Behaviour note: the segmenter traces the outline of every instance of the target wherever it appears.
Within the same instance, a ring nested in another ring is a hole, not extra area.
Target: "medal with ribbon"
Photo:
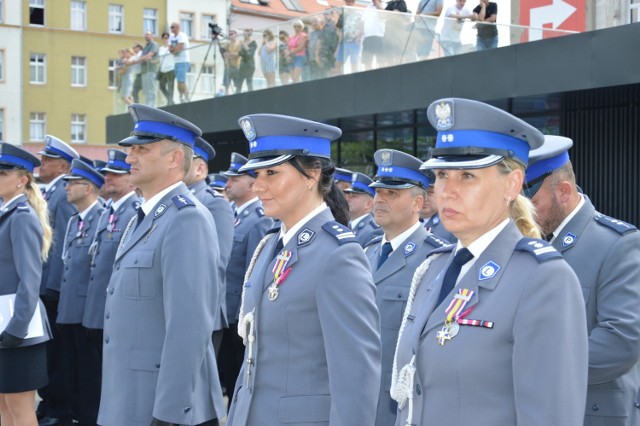
[[[115,227],[118,218],[117,215],[115,213],[111,213],[108,217],[108,222],[106,230],[111,233],[118,230]]]
[[[84,222],[80,217],[77,224],[77,229],[76,238],[84,238],[84,236],[85,236],[83,232],[84,228]]]
[[[444,345],[449,340],[455,337],[459,331],[459,327],[458,320],[469,313],[463,310],[474,295],[474,291],[467,289],[458,289],[458,291],[454,296],[446,310],[446,320],[441,330],[437,332],[436,339],[437,337],[439,345]]]
[[[279,295],[279,286],[282,284],[289,274],[291,270],[291,267],[287,268],[287,264],[291,258],[292,252],[288,250],[284,250],[276,257],[276,261],[272,270],[274,274],[273,281],[268,290],[268,298],[271,302],[277,299]]]

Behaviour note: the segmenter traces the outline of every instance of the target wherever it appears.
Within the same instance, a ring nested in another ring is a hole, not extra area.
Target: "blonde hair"
[[[517,195],[516,199],[509,202],[510,210],[510,216],[522,234],[526,237],[537,238],[541,238],[542,234],[540,228],[535,220],[535,208],[529,199],[520,193]],[[512,159],[505,159],[500,163],[498,165],[500,170],[503,174],[507,174],[514,170],[519,169],[524,172],[525,168],[522,164]]]
[[[28,202],[34,210],[42,229],[42,237],[43,237],[41,253],[41,257],[43,261],[47,260],[52,241],[52,230],[49,221],[49,215],[47,205],[47,203],[43,197],[40,190],[36,184],[33,175],[27,171],[21,170],[28,179],[28,182],[25,188],[25,195],[27,196]]]

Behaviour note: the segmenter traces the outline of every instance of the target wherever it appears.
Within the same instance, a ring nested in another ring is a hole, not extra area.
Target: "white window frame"
[[[30,112],[29,133],[29,137],[30,141],[35,142],[43,142],[45,138],[46,132],[46,113],[42,112]]]
[[[87,58],[80,56],[72,56],[71,61],[71,87],[87,87]]]
[[[77,0],[71,0],[70,26],[70,30],[81,31],[86,31],[86,9],[87,5],[85,1]]]
[[[29,0],[29,24],[31,25],[40,26],[44,26],[46,22],[46,18],[45,11],[46,13],[45,4],[45,0]],[[31,13],[31,9],[35,9],[33,8],[41,8],[42,10],[42,24],[37,24],[31,23],[31,19],[30,15]]]
[[[30,84],[46,84],[47,77],[46,66],[46,54],[42,53],[30,53]]]
[[[627,17],[628,21],[627,23],[631,23],[640,22],[640,0],[629,0]]]
[[[211,31],[209,27],[209,23],[217,24],[217,15],[213,14],[202,14],[200,21],[200,38],[203,40],[208,40],[211,36]]]
[[[116,89],[117,87],[117,59],[109,59],[108,62],[108,88],[111,89]]]
[[[194,36],[194,12],[180,12],[179,14],[181,31],[185,33],[191,40]]]
[[[201,67],[202,72],[200,78],[200,89],[203,94],[212,95],[214,94],[214,81],[215,77],[214,72],[214,64],[202,64]]]
[[[124,17],[124,6],[119,4],[109,4],[108,29],[109,33],[113,33],[120,34],[124,33],[125,18]],[[121,27],[117,28],[118,21]]]
[[[86,114],[71,114],[71,127],[70,142],[74,144],[86,144]]]
[[[143,13],[143,33],[146,33],[147,30],[150,30],[152,34],[158,36],[158,10],[154,8],[144,8]]]
[[[0,23],[3,23],[4,19],[4,0],[0,0]]]
[[[5,51],[4,49],[0,49],[0,82],[4,82],[5,80]],[[0,6],[1,7],[2,7],[1,3]]]
[[[0,141],[3,141],[4,139],[4,108],[0,108]]]

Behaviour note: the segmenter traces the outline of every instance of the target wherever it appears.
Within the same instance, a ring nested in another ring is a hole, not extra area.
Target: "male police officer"
[[[229,178],[225,186],[225,191],[230,201],[234,202],[236,206],[232,254],[227,271],[227,286],[226,299],[229,328],[225,330],[220,356],[221,366],[229,400],[231,406],[233,389],[244,358],[244,345],[237,331],[241,297],[245,274],[257,245],[267,232],[273,225],[273,220],[265,216],[261,203],[253,193],[252,189],[255,178],[253,173],[240,173],[239,169],[248,162],[247,158],[238,153],[233,152],[231,156],[230,169],[222,174]]]
[[[83,374],[97,376],[95,392],[91,395],[95,398],[95,415],[97,416],[100,394],[102,367],[103,328],[105,312],[106,291],[113,269],[114,258],[124,229],[131,218],[135,215],[140,203],[130,179],[130,165],[125,162],[126,153],[120,150],[110,149],[108,153],[108,162],[102,167],[100,172],[104,177],[103,193],[108,199],[107,205],[98,219],[96,230],[92,237],[92,241],[89,252],[92,260],[90,275],[82,324],[88,337],[87,348],[93,356],[89,365],[83,366]]]
[[[431,184],[427,190],[422,208],[419,214],[422,223],[426,230],[434,235],[451,243],[457,242],[457,238],[445,228],[439,216],[433,184],[435,180],[435,174],[431,171],[426,171]]]
[[[525,193],[536,207],[536,218],[546,236],[574,270],[580,280],[587,310],[587,326],[589,333],[589,370],[585,425],[629,426],[640,424],[639,392],[640,384],[640,269],[640,233],[634,226],[597,212],[587,196],[579,192],[568,153],[573,143],[570,139],[557,136],[545,136],[545,144],[531,152],[526,177]]]
[[[74,214],[69,221],[65,238],[62,257],[64,265],[58,309],[57,322],[60,333],[60,344],[64,346],[67,356],[65,360],[72,417],[82,425],[92,425],[96,423],[99,402],[100,382],[100,371],[95,369],[95,365],[100,358],[95,346],[91,345],[88,334],[82,325],[85,309],[87,291],[90,279],[90,256],[89,249],[103,206],[98,200],[98,194],[104,182],[103,176],[82,160],[73,159],[71,173],[65,176],[67,200],[77,207],[78,213]]]
[[[358,172],[353,174],[350,187],[342,191],[343,192],[349,206],[350,226],[354,233],[360,245],[364,247],[369,241],[383,233],[382,229],[375,222],[371,213],[373,206],[373,198],[375,194],[375,190],[369,186],[373,181],[365,174]]]
[[[228,177],[220,173],[213,173],[209,175],[209,186],[227,199],[225,191],[225,186],[228,180]]]
[[[228,328],[225,297],[226,293],[226,270],[230,259],[233,240],[233,212],[228,202],[220,195],[208,186],[205,180],[208,173],[208,167],[207,162],[215,158],[215,149],[203,138],[197,137],[194,146],[194,157],[189,171],[183,180],[196,199],[202,203],[210,212],[215,222],[220,256],[218,267],[218,273],[211,285],[218,285],[220,305],[220,311],[214,320],[213,344],[216,354],[218,354],[222,339],[223,329]]]
[[[351,186],[352,176],[353,176],[353,172],[347,169],[343,168],[336,168],[334,175],[334,180],[338,188],[343,191]]]
[[[376,301],[381,317],[382,365],[382,380],[376,418],[376,426],[394,425],[396,415],[397,403],[391,399],[390,392],[392,367],[397,338],[413,275],[416,269],[424,260],[427,253],[447,244],[426,231],[419,221],[419,212],[422,207],[425,193],[430,184],[428,177],[419,169],[423,162],[407,153],[389,149],[376,150],[374,157],[378,170],[371,187],[375,189],[373,210],[374,218],[385,233],[370,242],[366,250],[376,287]]]
[[[76,211],[75,207],[67,201],[65,190],[64,175],[69,172],[72,159],[79,159],[79,154],[63,141],[48,134],[45,138],[45,146],[39,153],[41,157],[41,165],[39,169],[39,176],[45,184],[43,195],[47,201],[51,227],[53,232],[52,247],[47,261],[43,266],[40,290],[40,294],[46,307],[49,324],[55,324],[57,315],[60,286],[63,268],[62,255],[66,228],[70,218]],[[40,424],[45,426],[62,425],[71,421],[71,415],[66,387],[67,374],[63,367],[66,356],[60,343],[59,331],[57,327],[52,327],[53,339],[47,343],[47,366],[49,377],[49,384],[37,391],[42,399],[38,407],[38,417],[41,418]]]
[[[211,336],[219,305],[217,285],[202,285],[216,278],[219,258],[215,224],[209,212],[199,201],[195,200],[182,180],[190,168],[195,138],[201,135],[200,129],[180,117],[151,107],[135,104],[129,107],[135,123],[131,136],[119,143],[131,147],[126,161],[131,165],[131,180],[142,192],[146,200],[126,228],[115,258],[114,271],[108,286],[105,308],[102,391],[98,423],[107,426],[216,424],[225,411]]]

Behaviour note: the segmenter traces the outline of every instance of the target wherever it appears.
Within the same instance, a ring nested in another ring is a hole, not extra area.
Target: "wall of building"
[[[21,121],[22,101],[21,91],[22,85],[22,65],[20,60],[22,47],[21,10],[20,5],[15,2],[9,2],[3,1],[3,19],[0,25],[0,50],[3,55],[4,62],[3,69],[4,74],[0,84],[0,109],[2,113],[2,140],[16,144],[21,144],[23,140]]]

